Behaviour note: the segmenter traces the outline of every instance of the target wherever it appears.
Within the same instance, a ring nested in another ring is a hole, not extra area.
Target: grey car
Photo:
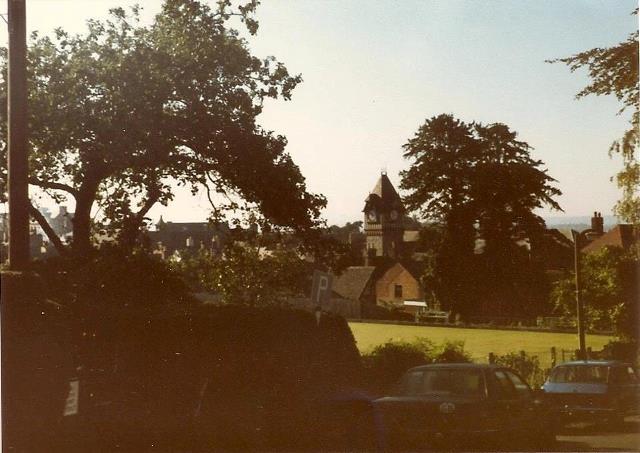
[[[551,372],[543,387],[547,401],[551,403],[563,417],[566,422],[575,421],[599,421],[606,420],[617,424],[627,415],[638,413],[638,406],[640,402],[640,385],[635,369],[628,363],[613,361],[598,361],[590,360],[569,362],[556,366]]]

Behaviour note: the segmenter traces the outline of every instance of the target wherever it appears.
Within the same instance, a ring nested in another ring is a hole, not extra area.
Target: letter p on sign
[[[329,301],[331,294],[332,280],[332,276],[328,273],[315,270],[313,276],[313,280],[311,298],[312,303],[321,306]]]

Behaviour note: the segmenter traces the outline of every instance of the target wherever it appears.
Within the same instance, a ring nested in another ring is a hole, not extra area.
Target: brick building
[[[363,251],[364,266],[351,266],[334,279],[333,291],[342,297],[359,302],[361,306],[361,311],[364,317],[374,311],[376,306],[404,308],[404,300],[424,300],[424,290],[420,282],[421,263],[411,258],[418,236],[417,231],[406,230],[405,209],[401,199],[384,171],[370,193],[365,200],[363,212],[365,241]]]

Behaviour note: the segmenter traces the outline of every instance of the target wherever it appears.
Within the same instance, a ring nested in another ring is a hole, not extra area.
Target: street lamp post
[[[573,239],[574,249],[574,260],[575,282],[576,302],[577,320],[579,340],[579,355],[578,359],[583,360],[587,360],[587,353],[586,344],[584,306],[581,296],[580,262],[580,251],[583,237],[585,239],[587,234],[596,232],[592,229],[588,229],[581,232],[571,230]]]

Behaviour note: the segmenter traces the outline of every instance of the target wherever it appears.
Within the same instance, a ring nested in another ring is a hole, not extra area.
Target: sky
[[[628,115],[617,115],[621,106],[614,97],[589,97],[576,101],[574,95],[589,82],[585,71],[571,73],[565,65],[544,62],[596,47],[607,47],[619,43],[638,27],[637,16],[630,15],[638,3],[634,0],[400,0],[270,0],[259,6],[256,17],[260,24],[257,36],[249,38],[249,45],[256,56],[274,55],[293,73],[301,73],[304,81],[296,88],[291,101],[268,101],[258,121],[263,127],[288,137],[288,150],[306,178],[309,191],[326,195],[328,204],[323,216],[333,225],[361,219],[364,200],[384,170],[397,188],[400,172],[410,164],[402,156],[402,148],[427,118],[446,112],[466,121],[506,123],[534,148],[532,156],[541,160],[563,194],[557,200],[565,213],[540,210],[541,215],[581,216],[597,211],[608,216],[620,193],[611,178],[621,167],[621,160],[608,158],[608,146],[627,129]],[[161,0],[27,0],[28,29],[48,34],[57,26],[73,32],[83,32],[85,19],[104,17],[110,7],[141,4],[145,21],[150,21],[161,5]],[[171,206],[154,208],[149,214],[154,220],[191,221],[206,220],[207,211],[206,197],[180,192]],[[6,43],[6,26],[2,38]]]

